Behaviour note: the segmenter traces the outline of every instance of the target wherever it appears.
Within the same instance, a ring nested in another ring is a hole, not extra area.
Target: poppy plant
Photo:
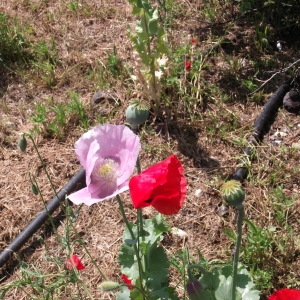
[[[79,258],[76,254],[73,254],[70,259],[67,260],[65,264],[67,269],[71,270],[75,267],[76,269],[80,271],[81,270],[85,269],[85,267]]]
[[[91,205],[100,201],[111,198],[124,191],[128,190],[128,181],[134,170],[139,152],[141,147],[139,137],[135,134],[129,128],[124,125],[115,125],[108,124],[97,126],[82,135],[75,144],[75,151],[79,160],[81,165],[86,169],[86,187],[68,196],[69,199],[75,204],[82,204]]]
[[[172,155],[163,161],[154,165],[137,175],[132,177],[129,183],[130,192],[133,204],[136,209],[144,208],[151,205],[153,207],[159,212],[166,215],[177,214],[183,204],[185,199],[187,182],[183,174],[183,168],[179,160],[175,155]]]
[[[269,296],[268,300],[300,300],[300,290],[293,289],[289,289],[285,288],[286,289],[281,289],[277,291],[276,291],[270,296]]]

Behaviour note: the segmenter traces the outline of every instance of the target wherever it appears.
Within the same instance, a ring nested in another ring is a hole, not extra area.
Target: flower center
[[[105,159],[99,167],[98,165],[96,169],[97,171],[97,177],[99,176],[106,181],[114,181],[118,177],[117,166],[118,168],[118,163],[117,163],[112,159]]]

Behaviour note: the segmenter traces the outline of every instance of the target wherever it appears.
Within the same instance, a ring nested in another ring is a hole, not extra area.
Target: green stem
[[[32,136],[28,134],[27,136],[29,137],[33,144],[35,150],[42,165],[42,167],[44,171],[46,174],[47,178],[56,197],[58,197],[57,193],[50,176],[47,170],[43,160],[39,152],[36,144]]]
[[[237,230],[237,237],[236,241],[234,258],[233,265],[233,272],[232,283],[231,300],[235,300],[236,289],[237,281],[237,275],[238,267],[239,255],[242,238],[242,225],[245,213],[244,210],[244,206],[242,203],[238,208],[237,206],[238,211]]]
[[[122,201],[119,195],[116,196],[119,206],[119,207],[122,217],[129,232],[133,241],[136,239],[137,239],[137,243],[139,238],[139,237],[136,238],[133,232],[129,222],[126,216]],[[137,257],[137,260],[139,272],[139,277],[141,281],[141,287],[143,291],[143,295],[144,295],[144,291],[142,279],[143,279],[143,270],[141,262],[139,253],[139,249],[136,243],[133,244],[133,245],[136,257]],[[144,299],[144,296],[143,297]]]

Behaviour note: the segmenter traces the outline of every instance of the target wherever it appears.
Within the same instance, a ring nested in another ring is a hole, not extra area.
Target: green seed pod
[[[149,112],[148,108],[133,104],[132,104],[128,106],[125,113],[127,121],[131,124],[132,128],[135,129],[139,126],[137,125],[143,124],[147,120],[149,116]]]
[[[230,180],[223,184],[220,190],[222,196],[228,205],[238,208],[242,205],[245,198],[245,194],[242,188],[242,186],[240,182],[236,180]]]
[[[112,291],[117,289],[122,285],[116,282],[110,281],[105,281],[103,282],[99,285],[99,287],[100,289],[105,292]]]
[[[23,134],[21,138],[20,138],[18,143],[19,149],[23,152],[25,152],[27,147],[27,141],[25,137],[25,134]]]

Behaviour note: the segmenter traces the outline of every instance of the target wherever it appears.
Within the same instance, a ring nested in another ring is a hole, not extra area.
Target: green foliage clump
[[[8,65],[15,62],[22,61],[20,60],[27,61],[31,54],[27,51],[29,44],[26,40],[23,32],[21,27],[16,19],[14,19],[3,13],[0,13],[0,65]]]

